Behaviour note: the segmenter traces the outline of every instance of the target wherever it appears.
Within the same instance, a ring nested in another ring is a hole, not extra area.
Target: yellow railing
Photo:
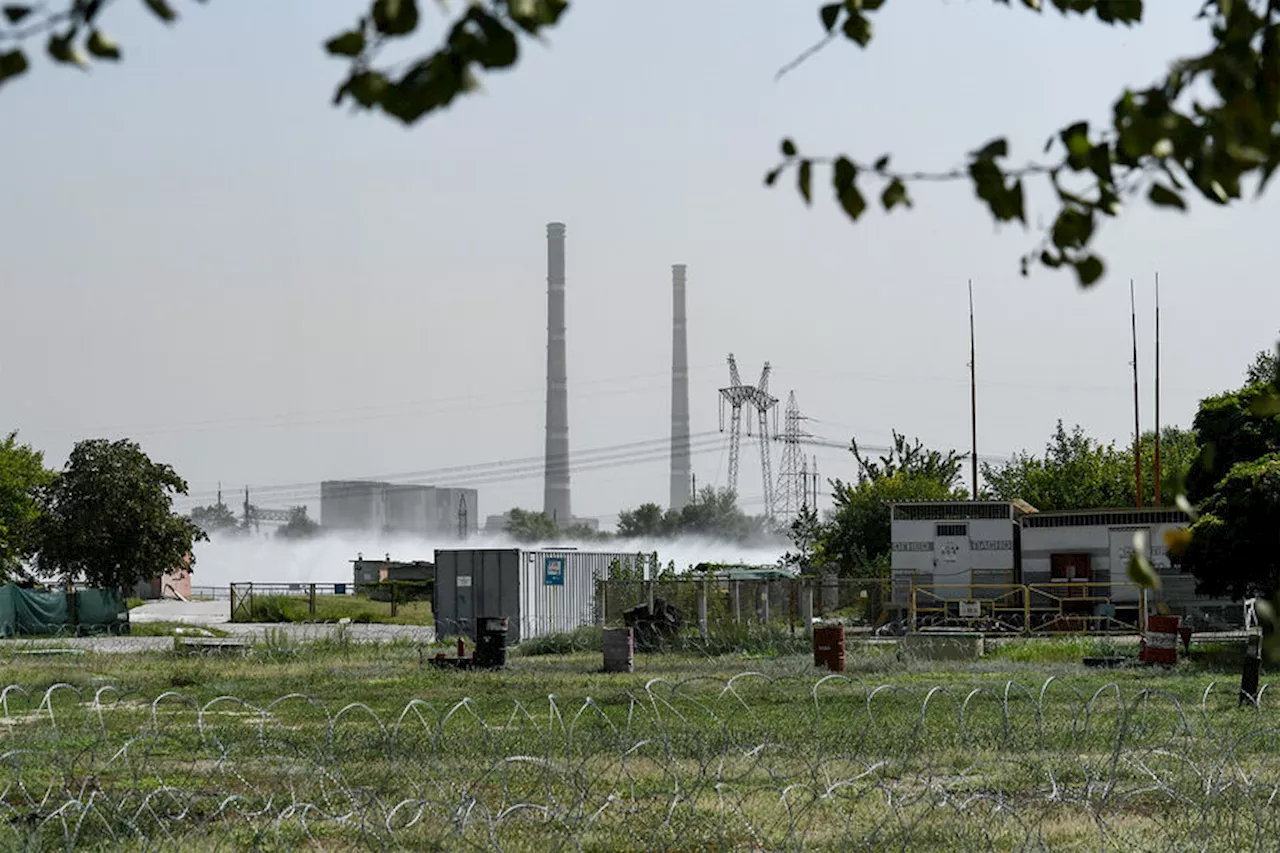
[[[1145,625],[1143,614],[1145,597],[1134,583],[1068,582],[1025,584],[911,585],[908,624],[911,630],[954,628],[995,633],[1131,633],[1141,631]]]

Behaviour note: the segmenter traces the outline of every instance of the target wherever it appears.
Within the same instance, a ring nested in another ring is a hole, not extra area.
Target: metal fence
[[[308,618],[315,619],[318,614],[317,602],[323,596],[358,597],[388,605],[388,616],[398,617],[400,606],[411,602],[432,600],[433,583],[429,581],[379,581],[360,583],[358,590],[355,584],[290,583],[286,584],[248,582],[234,583],[229,586],[231,622],[253,622],[259,619],[257,605],[270,598],[303,598],[307,600]]]

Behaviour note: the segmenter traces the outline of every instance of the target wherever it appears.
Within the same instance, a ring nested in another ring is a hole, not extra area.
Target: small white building
[[[1047,596],[1034,594],[1034,590],[1061,587],[1072,595],[1082,595],[1092,600],[1111,599],[1105,604],[1089,606],[1095,612],[1099,606],[1116,608],[1118,617],[1127,622],[1125,611],[1138,609],[1139,589],[1129,581],[1127,571],[1137,531],[1146,533],[1147,556],[1161,579],[1161,589],[1148,592],[1148,610],[1166,609],[1173,614],[1194,617],[1211,624],[1239,622],[1242,612],[1241,603],[1196,596],[1194,576],[1181,571],[1169,554],[1165,539],[1166,532],[1187,528],[1191,520],[1178,508],[1118,508],[1039,512],[1025,518],[1022,527],[1022,582],[1033,588],[1033,607]]]
[[[1036,509],[1021,501],[939,501],[935,502],[899,502],[891,505],[891,520],[893,600],[895,605],[907,605],[912,587],[929,587],[931,596],[943,601],[962,601],[997,598],[1006,593],[1000,587],[1021,583],[1020,544],[1023,520]]]

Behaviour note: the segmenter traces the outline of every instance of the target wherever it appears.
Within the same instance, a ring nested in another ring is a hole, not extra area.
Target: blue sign
[[[564,558],[560,557],[546,557],[545,562],[544,585],[553,586],[564,586]]]

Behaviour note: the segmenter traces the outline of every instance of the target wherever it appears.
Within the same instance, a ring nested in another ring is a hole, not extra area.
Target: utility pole
[[[1155,271],[1155,372],[1154,416],[1155,426],[1154,449],[1154,505],[1158,507],[1162,506],[1162,474],[1160,450],[1161,434],[1160,405],[1160,320],[1159,297],[1159,272]]]
[[[1136,333],[1136,304],[1134,292],[1134,283],[1132,278],[1130,282],[1131,300],[1131,321],[1133,352],[1134,421],[1135,427],[1134,454],[1136,497],[1136,507],[1141,509],[1143,504],[1141,450],[1141,442],[1139,410],[1138,351]]]
[[[976,349],[974,317],[972,279],[968,283],[970,339],[971,351],[969,364],[971,376],[971,427],[972,445],[971,460],[973,500],[978,500],[979,483],[978,478],[977,421],[976,408]]]

